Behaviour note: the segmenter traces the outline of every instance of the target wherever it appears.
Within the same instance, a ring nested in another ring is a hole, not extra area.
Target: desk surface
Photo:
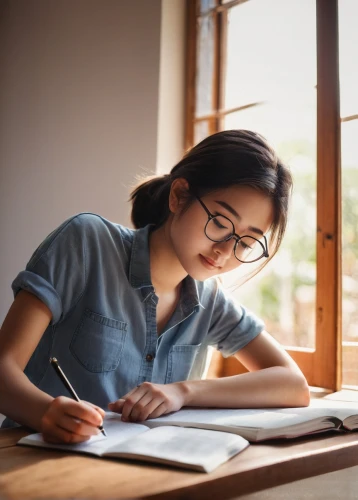
[[[67,454],[53,450],[44,450],[26,447],[14,446],[18,439],[28,433],[22,429],[0,430],[0,498],[15,500],[28,498],[65,499],[71,498],[102,499],[114,498],[131,499],[136,498],[158,500],[219,498],[223,500],[238,497],[245,494],[297,480],[353,466],[358,464],[358,433],[341,434],[337,435],[321,434],[314,437],[266,444],[254,444],[210,474],[186,471],[157,465],[149,465],[135,461],[124,461],[94,458],[77,454]]]

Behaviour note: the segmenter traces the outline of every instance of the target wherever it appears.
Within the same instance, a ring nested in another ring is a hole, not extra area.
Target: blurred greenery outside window
[[[343,356],[343,384],[348,385],[358,386],[358,202],[358,151],[357,147],[358,135],[358,35],[356,23],[358,11],[358,4],[356,0],[339,0],[339,57],[340,79],[341,141],[342,187],[342,304]]]

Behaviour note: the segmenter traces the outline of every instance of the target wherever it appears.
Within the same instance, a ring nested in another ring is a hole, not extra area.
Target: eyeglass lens
[[[255,238],[248,236],[243,236],[235,245],[235,255],[240,261],[247,262],[252,262],[262,257],[265,251],[263,245]],[[226,241],[234,235],[235,229],[232,222],[224,216],[216,216],[211,219],[208,222],[205,229],[206,236],[213,241],[218,242]]]

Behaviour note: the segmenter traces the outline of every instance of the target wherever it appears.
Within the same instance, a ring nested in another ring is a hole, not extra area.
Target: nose
[[[214,248],[214,252],[223,256],[227,258],[234,254],[233,253],[235,242],[234,238],[224,242],[219,242],[215,243]]]

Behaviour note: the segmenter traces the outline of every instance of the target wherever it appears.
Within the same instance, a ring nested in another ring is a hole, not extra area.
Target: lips
[[[213,260],[200,254],[200,257],[202,262],[207,268],[212,269],[218,269],[222,266],[220,266]]]

